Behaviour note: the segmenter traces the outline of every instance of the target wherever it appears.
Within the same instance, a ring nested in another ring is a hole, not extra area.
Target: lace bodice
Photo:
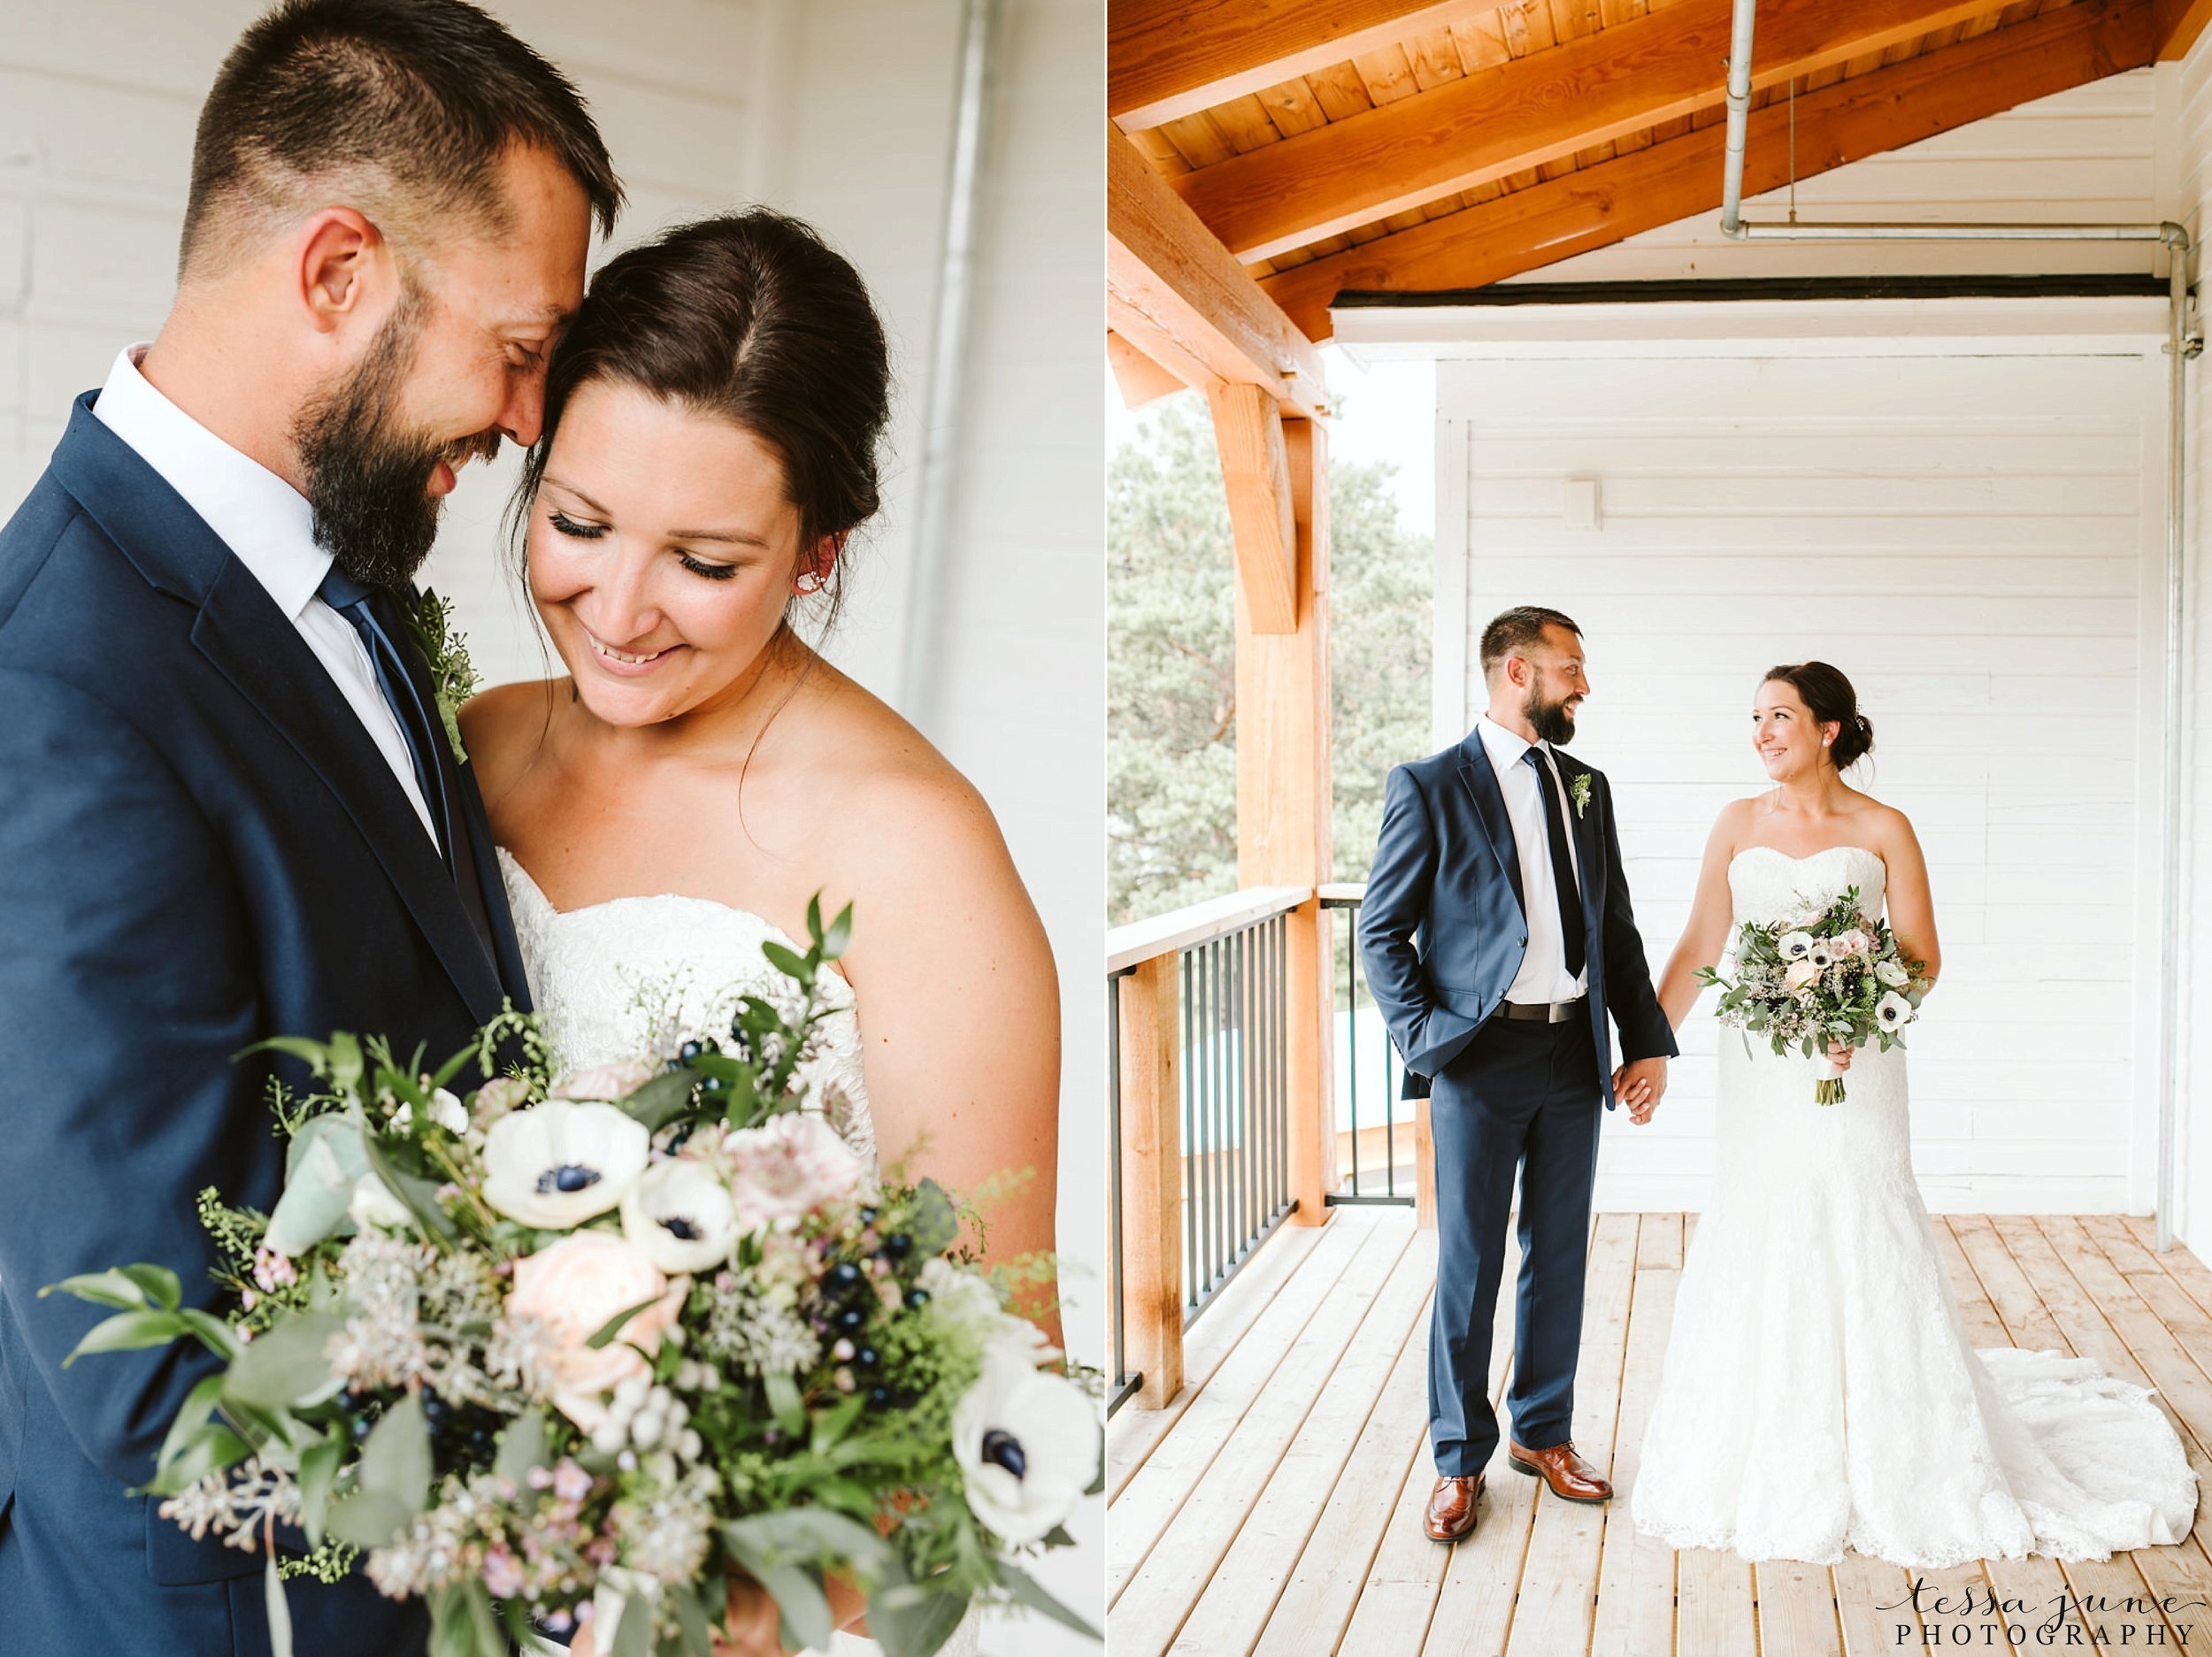
[[[668,1058],[685,1039],[705,1036],[725,1039],[741,996],[757,993],[797,1012],[792,985],[761,954],[764,941],[800,949],[794,940],[761,917],[710,900],[669,894],[619,898],[568,911],[556,909],[526,871],[503,847],[497,853],[534,1002],[555,1048],[557,1070],[579,1070],[641,1055]],[[799,1067],[849,1145],[872,1164],[877,1147],[868,1105],[854,993],[846,980],[829,969],[818,980],[823,999],[835,1009],[816,1027],[817,1049]]]
[[[1751,847],[1737,853],[1729,866],[1728,876],[1733,905],[1732,929],[1750,921],[1764,924],[1785,919],[1809,918],[1825,909],[1848,887],[1858,887],[1860,909],[1870,918],[1880,918],[1886,890],[1886,864],[1879,855],[1866,848],[1847,845],[1828,848],[1805,857],[1794,857],[1769,847]]]

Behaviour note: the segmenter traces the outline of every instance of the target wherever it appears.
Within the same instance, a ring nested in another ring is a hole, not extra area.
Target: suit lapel
[[[173,487],[91,411],[96,393],[79,397],[50,471],[150,584],[196,607],[191,636],[195,647],[287,740],[346,809],[478,1022],[488,1022],[500,1009],[500,986],[492,962],[472,929],[440,855],[373,741],[328,674],[261,585]]]
[[[1471,798],[1485,834],[1525,920],[1528,904],[1523,891],[1517,848],[1494,770],[1479,732],[1472,732],[1462,745],[1460,775]]]
[[[497,1015],[503,993],[494,964],[467,917],[442,858],[369,735],[313,655],[247,569],[232,559],[215,577],[191,633],[194,645],[274,727],[346,809],[480,1024]]]

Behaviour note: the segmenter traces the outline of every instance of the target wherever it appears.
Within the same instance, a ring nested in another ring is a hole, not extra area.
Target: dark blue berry
[[[701,1056],[704,1049],[701,1042],[694,1039],[682,1043],[679,1050],[679,1056],[683,1062],[688,1063]]]
[[[888,1405],[892,1400],[893,1393],[887,1388],[879,1385],[871,1389],[868,1395],[870,1403],[879,1408]]]
[[[982,1460],[998,1465],[1010,1473],[1018,1480],[1025,1476],[1026,1458],[1020,1442],[1004,1431],[991,1429],[984,1434],[980,1452]]]
[[[832,1267],[826,1275],[825,1282],[830,1293],[841,1295],[851,1293],[863,1283],[863,1275],[856,1265],[849,1262],[841,1262]]]
[[[838,1312],[833,1321],[837,1328],[849,1334],[856,1332],[866,1327],[867,1318],[864,1311],[856,1308],[847,1308]]]
[[[864,1224],[872,1224],[878,1216],[879,1209],[872,1206],[864,1206],[859,1209],[859,1217]]]
[[[855,1362],[864,1369],[872,1369],[877,1368],[879,1362],[879,1354],[872,1346],[862,1346],[856,1353]]]
[[[904,1304],[910,1310],[918,1310],[928,1302],[930,1296],[926,1290],[917,1287],[908,1291],[904,1297]]]
[[[895,1259],[903,1259],[913,1250],[913,1240],[910,1235],[902,1232],[894,1232],[884,1240],[884,1252]]]

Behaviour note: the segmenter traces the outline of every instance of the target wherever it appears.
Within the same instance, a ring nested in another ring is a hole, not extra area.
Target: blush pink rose
[[[1803,993],[1817,983],[1821,970],[1809,959],[1797,962],[1789,967],[1786,975],[1786,988],[1793,993]]]
[[[733,1163],[732,1194],[741,1226],[757,1231],[781,1220],[797,1219],[830,1202],[849,1199],[857,1194],[865,1174],[860,1162],[836,1132],[816,1115],[792,1112],[772,1116],[759,1127],[730,1133],[724,1147]]]
[[[1852,956],[1865,957],[1870,954],[1871,943],[1868,934],[1855,928],[1841,935],[1836,941],[1836,947],[1842,954]]]
[[[549,1092],[549,1098],[618,1104],[661,1072],[657,1066],[642,1059],[618,1061],[565,1075],[556,1082]]]
[[[578,1231],[516,1262],[506,1309],[511,1316],[535,1318],[548,1331],[554,1349],[546,1359],[554,1403],[582,1431],[589,1434],[603,1423],[608,1413],[604,1395],[627,1377],[649,1375],[649,1354],[657,1353],[664,1333],[676,1323],[688,1292],[689,1278],[668,1279],[643,1252],[615,1232],[589,1230]],[[651,1299],[655,1303],[632,1316],[606,1346],[594,1351],[586,1343],[618,1313]]]

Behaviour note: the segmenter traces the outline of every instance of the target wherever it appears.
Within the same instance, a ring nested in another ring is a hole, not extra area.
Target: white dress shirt
[[[147,348],[142,343],[122,350],[93,406],[93,412],[182,497],[262,586],[327,672],[383,756],[426,832],[436,840],[437,832],[415,777],[413,759],[397,718],[382,694],[366,648],[352,625],[317,595],[333,558],[314,541],[311,504],[290,485],[205,428],[148,381],[136,365]]]
[[[1507,999],[1516,1002],[1544,1003],[1571,1001],[1586,993],[1586,973],[1569,973],[1550,859],[1548,831],[1534,770],[1523,759],[1532,744],[1483,715],[1476,727],[1495,771],[1516,842],[1529,942],[1519,970],[1507,992]],[[1572,834],[1572,808],[1548,743],[1535,743],[1549,786],[1555,791],[1568,830],[1568,846],[1575,890],[1582,889]]]

